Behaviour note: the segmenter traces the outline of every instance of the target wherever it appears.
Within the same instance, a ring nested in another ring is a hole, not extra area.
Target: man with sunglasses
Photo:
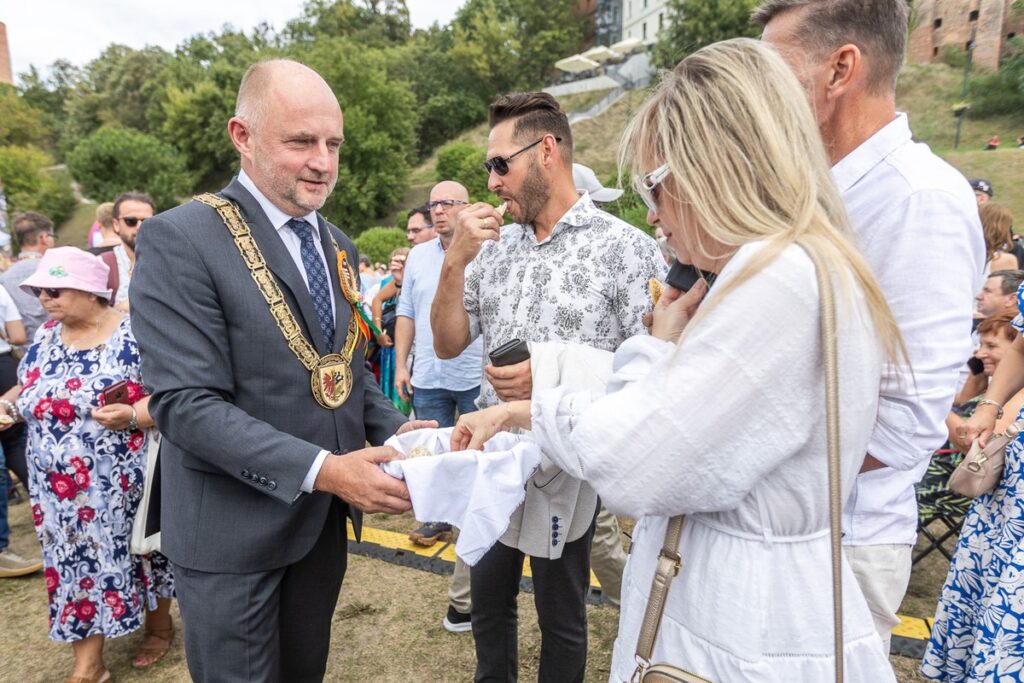
[[[501,97],[491,105],[487,160],[488,186],[505,204],[514,224],[502,227],[504,216],[485,202],[468,206],[460,213],[453,241],[445,256],[431,318],[435,350],[439,358],[454,358],[479,336],[488,352],[509,341],[576,343],[611,351],[634,334],[646,334],[642,316],[651,308],[648,280],[664,277],[666,270],[655,242],[643,232],[598,209],[588,193],[578,194],[572,172],[572,131],[555,98],[545,93],[519,93]],[[508,533],[471,569],[472,625],[477,655],[476,680],[515,680],[518,666],[516,601],[525,556],[529,554],[542,639],[538,680],[572,682],[584,679],[587,648],[586,596],[589,588],[590,547],[598,501],[592,488],[554,468],[543,464],[527,487],[525,502],[511,518]],[[531,396],[533,381],[530,360],[502,367],[486,366],[478,405],[484,407]]]
[[[129,286],[135,263],[135,250],[136,240],[142,221],[153,216],[155,212],[155,202],[149,195],[137,192],[125,192],[115,199],[113,209],[113,229],[122,242],[111,250],[100,255],[110,269],[111,276],[108,283],[115,294],[114,306],[128,313],[129,308],[128,297]]]

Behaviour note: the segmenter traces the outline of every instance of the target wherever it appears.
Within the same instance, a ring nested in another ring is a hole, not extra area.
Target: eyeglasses
[[[438,207],[442,207],[444,210],[448,210],[457,205],[464,205],[468,202],[460,200],[443,199],[441,200],[432,200],[427,203],[428,207],[431,211]]]
[[[406,235],[417,235],[421,232],[432,229],[432,227],[423,227],[419,228],[406,228]]]
[[[484,162],[484,166],[488,173],[494,172],[501,176],[506,175],[509,171],[508,162],[517,156],[541,143],[546,135],[536,141],[520,149],[507,157],[496,156]],[[555,136],[556,143],[561,143],[562,138]]]
[[[652,212],[657,213],[658,209],[655,191],[657,187],[670,173],[669,165],[666,162],[654,170],[639,178],[634,178],[634,188],[644,203]]]
[[[134,228],[142,222],[145,218],[135,217],[131,217],[127,216],[119,219],[129,228]]]
[[[45,292],[49,298],[53,299],[60,298],[61,290],[57,288],[50,288],[30,287],[31,290],[34,296],[38,298],[41,294]]]

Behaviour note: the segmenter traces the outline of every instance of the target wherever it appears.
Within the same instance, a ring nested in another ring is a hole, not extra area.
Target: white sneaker
[[[39,571],[43,568],[43,564],[42,560],[35,561],[27,560],[8,548],[0,550],[0,578],[7,578],[23,576]]]

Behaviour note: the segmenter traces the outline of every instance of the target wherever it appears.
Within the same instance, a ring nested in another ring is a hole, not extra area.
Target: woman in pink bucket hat
[[[174,635],[169,610],[174,587],[167,559],[158,553],[141,556],[130,554],[131,529],[143,492],[148,429],[153,427],[139,369],[139,355],[128,317],[109,306],[112,293],[107,284],[109,268],[102,260],[74,246],[50,249],[42,256],[37,271],[20,286],[37,297],[52,319],[40,327],[18,370],[19,383],[0,398],[0,430],[24,419],[28,426],[27,456],[35,526],[41,545],[49,600],[50,638],[72,644],[76,661],[68,683],[93,683],[111,680],[102,656],[105,638],[125,635],[145,624],[145,636],[135,658],[135,666],[148,666],[165,654]]]

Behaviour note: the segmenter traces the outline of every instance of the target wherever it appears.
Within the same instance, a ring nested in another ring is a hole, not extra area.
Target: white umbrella
[[[620,56],[616,52],[602,45],[598,45],[582,53],[582,56],[602,63]]]
[[[571,73],[576,73],[591,70],[600,66],[599,63],[580,54],[577,54],[560,60],[555,63],[555,67],[559,70]]]
[[[615,52],[621,54],[628,54],[631,52],[644,46],[644,41],[639,38],[629,38],[611,45],[610,49]]]

